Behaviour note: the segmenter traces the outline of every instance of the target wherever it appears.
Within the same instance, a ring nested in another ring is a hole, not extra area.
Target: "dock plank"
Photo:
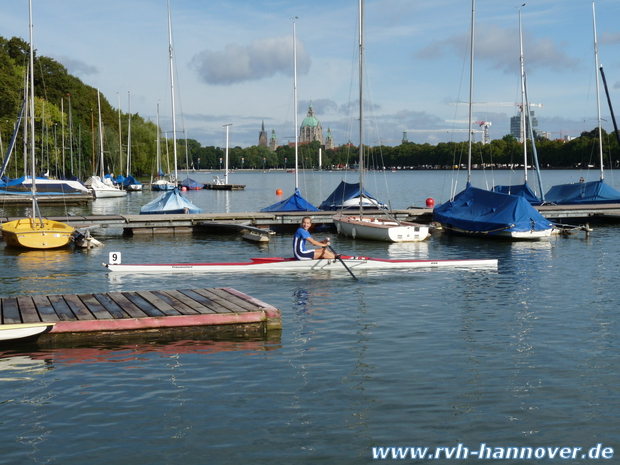
[[[86,307],[98,320],[103,319],[113,319],[113,317],[105,308],[94,296],[93,294],[78,294],[77,297],[83,302]]]
[[[143,318],[149,316],[128,299],[124,293],[116,292],[106,294],[122,309],[122,310],[132,318]]]
[[[164,316],[164,313],[159,310],[149,302],[143,298],[136,292],[129,292],[124,294],[127,299],[131,301],[135,305],[143,311],[150,317],[157,317]]]
[[[2,304],[2,324],[17,324],[22,323],[19,311],[18,303],[16,297],[4,298]]]
[[[102,293],[93,294],[94,298],[116,319],[128,318],[128,316],[123,310],[109,295]]]
[[[35,323],[42,322],[37,312],[35,305],[32,300],[32,296],[21,296],[17,298],[18,306],[22,321],[25,323]]]
[[[225,297],[222,297],[221,292],[220,294],[213,292],[213,289],[197,289],[196,292],[202,295],[211,299],[215,303],[225,308],[234,313],[246,312],[247,310],[236,303],[231,302],[227,301]]]
[[[60,321],[74,321],[78,319],[65,300],[62,295],[51,295],[46,297],[52,306],[55,313],[58,317]]]
[[[212,300],[199,294],[195,290],[187,289],[179,290],[179,292],[183,294],[189,298],[200,303],[204,307],[208,309],[208,312],[203,313],[218,313],[216,306]]]
[[[168,292],[162,291],[152,291],[153,294],[161,299],[167,303],[173,308],[183,315],[195,315],[199,313],[190,306],[186,304],[181,300],[177,299]]]
[[[180,291],[176,290],[169,290],[165,291],[159,291],[164,292],[179,301],[182,302],[196,312],[200,314],[204,314],[215,313],[213,310],[204,305],[200,302],[192,298]]]
[[[77,320],[92,320],[96,319],[95,317],[78,297],[77,295],[64,295],[64,299],[67,304],[75,316]]]
[[[234,294],[229,292],[226,288],[216,288],[210,290],[224,299],[239,306],[243,308],[247,311],[256,311],[260,309],[260,307]]]
[[[32,299],[40,318],[44,322],[55,322],[60,321],[59,315],[55,312],[54,308],[46,296],[34,295]]]
[[[180,312],[176,310],[170,305],[152,292],[150,291],[140,291],[136,293],[154,306],[164,314],[169,316],[174,315],[180,315]]]

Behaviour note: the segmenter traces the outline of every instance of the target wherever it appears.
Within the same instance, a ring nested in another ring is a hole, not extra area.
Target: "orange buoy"
[[[433,198],[427,198],[426,201],[426,206],[427,208],[431,208],[435,206],[434,205],[435,203]]]
[[[184,185],[183,187],[182,185],[181,190],[183,192],[187,191],[187,189]]]
[[[279,196],[280,196],[284,193],[283,192],[282,190],[278,188],[276,191],[276,195]]]

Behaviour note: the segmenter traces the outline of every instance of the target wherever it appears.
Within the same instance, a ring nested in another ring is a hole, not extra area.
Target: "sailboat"
[[[524,183],[515,185],[499,185],[494,187],[492,191],[524,197],[531,205],[542,205],[544,202],[544,194],[542,199],[538,197],[530,187],[528,183],[528,164],[527,141],[528,135],[532,142],[533,158],[535,164],[538,177],[538,182],[542,189],[542,184],[536,151],[536,144],[532,126],[531,117],[529,110],[529,103],[527,95],[526,76],[524,68],[524,59],[522,33],[521,10],[519,7],[519,31],[520,53],[521,87],[521,128],[523,152],[524,178]]]
[[[593,13],[594,50],[596,81],[597,112],[598,124],[598,138],[600,170],[600,179],[596,181],[573,183],[553,186],[546,195],[546,202],[551,204],[564,205],[605,204],[611,204],[620,203],[620,192],[608,185],[604,181],[604,165],[603,160],[601,111],[600,98],[599,65],[595,5],[593,1],[592,5]]]
[[[127,166],[126,170],[127,176],[122,183],[123,187],[129,192],[136,191],[142,191],[143,185],[131,175],[131,125],[130,94],[128,91],[128,129],[127,152]]]
[[[30,218],[21,219],[5,223],[0,226],[3,238],[8,245],[32,249],[48,249],[66,246],[71,240],[72,236],[75,231],[73,227],[61,222],[43,219],[40,214],[36,197],[36,185],[35,174],[36,170],[35,155],[35,136],[34,131],[35,127],[34,100],[34,57],[33,38],[32,1],[29,0],[30,58],[29,74],[30,80],[30,99],[29,103],[30,133],[31,175],[32,210]]]
[[[553,224],[544,218],[524,197],[489,191],[473,187],[471,181],[472,122],[474,44],[475,0],[472,0],[470,62],[469,116],[468,161],[467,183],[465,190],[458,194],[452,199],[434,208],[433,213],[434,221],[441,224],[445,231],[470,236],[496,238],[506,238],[516,240],[538,240],[551,235]]]
[[[376,208],[380,207],[377,200],[364,193],[363,185],[364,159],[363,126],[363,0],[359,0],[359,127],[360,138],[359,153],[359,182],[357,198],[359,211],[358,215],[345,215],[342,211],[333,217],[333,221],[339,233],[349,237],[392,242],[416,242],[425,240],[431,235],[428,225],[399,221],[394,218],[377,218],[363,215],[364,208],[369,203]],[[355,186],[348,185],[343,181],[330,198],[338,199],[338,191],[355,190]]]
[[[302,197],[298,187],[299,183],[298,172],[298,130],[299,132],[297,117],[298,117],[297,100],[297,69],[296,26],[293,21],[293,44],[294,66],[294,114],[295,136],[295,189],[293,194],[289,197],[268,207],[261,209],[261,212],[273,212],[296,211],[320,211],[314,206]]]
[[[176,122],[175,107],[174,72],[171,20],[170,13],[170,3],[168,0],[168,19],[169,41],[170,70],[171,86],[172,116],[172,139],[174,158],[174,179],[175,187],[171,190],[161,195],[154,200],[141,207],[140,214],[171,214],[194,213],[202,213],[202,210],[194,205],[182,195],[176,183],[178,179],[177,166]]]
[[[164,191],[173,190],[175,186],[173,183],[163,178],[164,175],[161,166],[161,136],[160,132],[159,111],[159,104],[157,104],[157,128],[156,151],[156,155],[157,177],[160,178],[151,183],[151,191]]]
[[[126,196],[127,192],[114,185],[110,177],[104,175],[103,125],[102,124],[101,109],[100,94],[99,89],[97,90],[98,104],[99,123],[100,151],[100,157],[99,176],[91,176],[85,183],[92,191],[96,199],[105,198],[114,198]]]

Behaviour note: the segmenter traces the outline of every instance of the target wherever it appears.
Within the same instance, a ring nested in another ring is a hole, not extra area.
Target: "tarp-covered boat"
[[[511,195],[522,197],[526,199],[530,205],[542,205],[542,201],[532,190],[527,183],[517,185],[512,185],[508,186],[500,185],[494,187],[492,191],[496,192]]]
[[[295,188],[294,194],[287,198],[279,202],[268,207],[264,208],[259,211],[263,212],[273,212],[296,211],[319,211],[319,210],[302,197],[300,193],[298,188]]]
[[[516,239],[537,239],[550,236],[553,226],[551,222],[543,217],[525,198],[476,188],[469,185],[465,190],[455,196],[454,199],[436,207],[433,212],[435,222],[441,223],[445,230],[457,233],[483,237],[500,237]]]
[[[185,187],[186,189],[193,190],[199,190],[204,188],[204,184],[187,177],[186,179],[181,182],[181,187]]]
[[[319,205],[319,210],[334,211],[346,209],[359,209],[360,205],[360,183],[349,183],[342,181],[328,198]],[[375,209],[381,209],[386,207],[380,202],[364,189],[362,196],[362,208]]]
[[[175,214],[202,213],[202,210],[194,205],[181,194],[178,188],[174,188],[173,190],[167,192],[140,208],[140,214]]]
[[[545,196],[546,202],[551,204],[564,205],[595,204],[599,204],[620,203],[620,192],[608,185],[603,180],[596,181],[575,183],[557,185],[552,187]]]

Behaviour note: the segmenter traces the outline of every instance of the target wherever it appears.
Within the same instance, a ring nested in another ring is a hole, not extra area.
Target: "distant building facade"
[[[257,145],[267,147],[268,145],[268,140],[266,130],[265,132],[264,119],[263,121],[261,130],[259,134],[259,144]]]
[[[272,133],[269,142],[269,146],[270,150],[274,152],[277,150],[278,146],[278,140],[276,135],[275,130],[272,129]]]
[[[300,143],[308,143],[316,141],[320,141],[320,145],[324,145],[324,141],[322,127],[320,121],[316,118],[312,104],[311,103],[306,117],[303,121],[300,128],[300,135],[299,139]]]
[[[514,136],[519,142],[523,142],[527,137],[529,135],[530,129],[528,118],[525,119],[525,125],[526,135],[524,138],[522,132],[521,119],[521,115],[517,115],[510,118],[510,134]],[[534,115],[534,111],[530,111],[533,133],[536,138],[538,134],[538,122]]]

